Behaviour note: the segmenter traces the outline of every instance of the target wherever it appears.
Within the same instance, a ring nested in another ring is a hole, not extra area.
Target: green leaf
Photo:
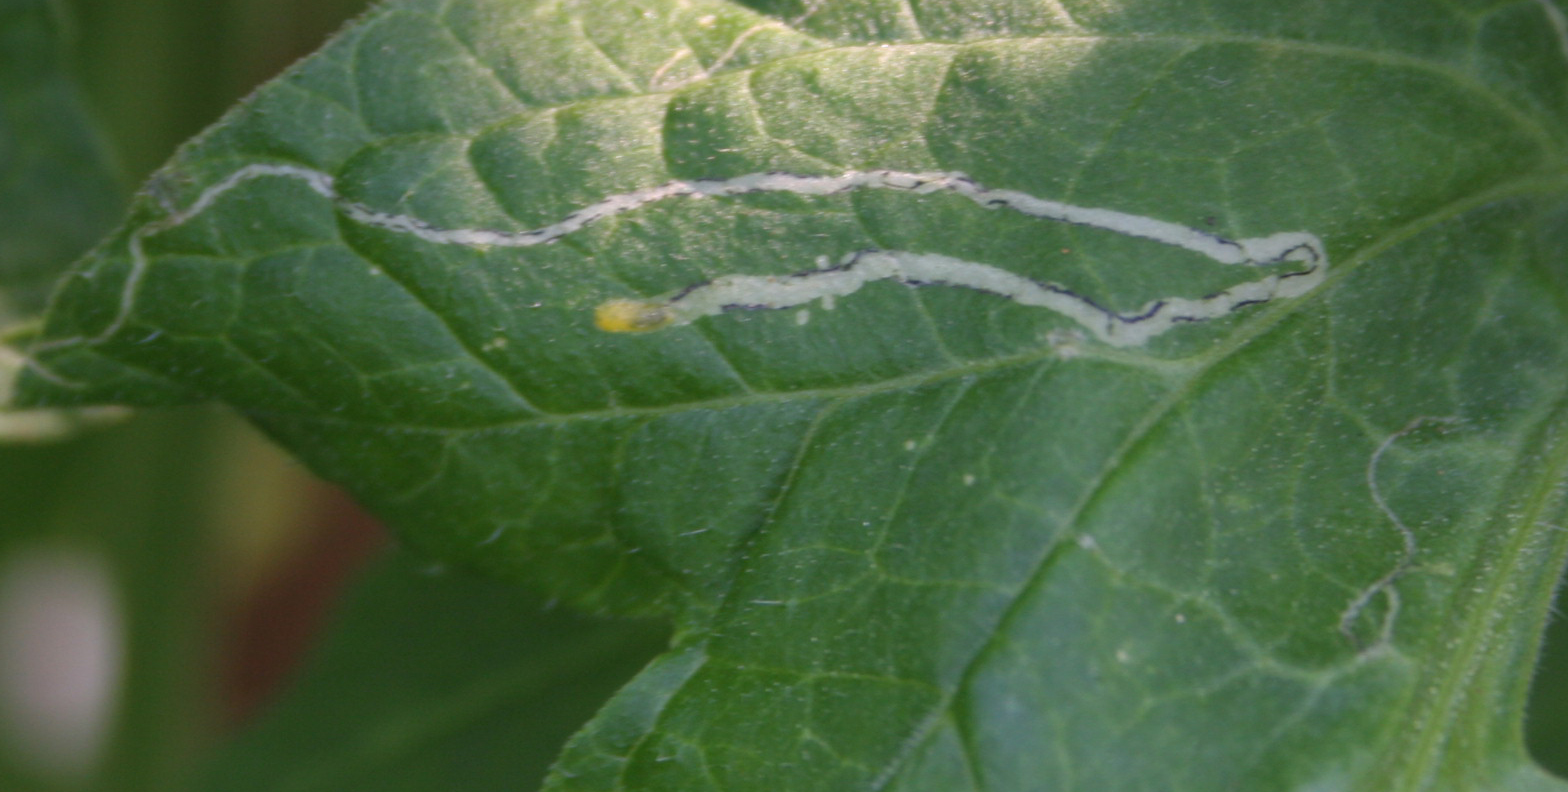
[[[539,599],[504,583],[423,568],[400,553],[382,561],[358,583],[328,640],[291,694],[213,763],[204,787],[217,790],[460,789],[536,789],[561,745],[608,695],[662,647],[667,636],[645,624],[620,624],[588,619],[560,609],[544,610]]]
[[[226,400],[375,509],[424,553],[539,585],[584,607],[672,616],[678,638],[576,737],[545,786],[549,790],[760,789],[1562,789],[1524,759],[1518,725],[1529,668],[1564,551],[1568,446],[1568,27],[1553,0],[1488,3],[1023,2],[589,3],[406,0],[383,5],[184,149],[56,299],[21,395],[34,404]],[[785,290],[834,299],[787,311],[715,311],[725,303],[782,303]],[[745,194],[640,201],[674,179],[673,193],[755,188]],[[589,226],[572,212],[612,197]],[[811,192],[846,171],[854,189]]]

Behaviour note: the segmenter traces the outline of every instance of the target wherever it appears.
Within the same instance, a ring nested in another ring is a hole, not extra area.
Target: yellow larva
[[[614,333],[638,333],[654,331],[671,325],[677,319],[664,303],[622,299],[617,299],[604,302],[596,307],[594,317],[595,326],[602,331]]]

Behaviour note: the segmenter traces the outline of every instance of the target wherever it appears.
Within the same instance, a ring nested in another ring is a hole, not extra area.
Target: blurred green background
[[[38,738],[13,695],[1,703],[0,790],[170,790],[184,787],[225,730],[251,711],[297,653],[299,636],[322,616],[309,601],[292,613],[258,611],[275,605],[277,585],[312,564],[323,596],[378,543],[372,526],[346,530],[325,524],[341,501],[235,418],[211,408],[150,412],[67,440],[0,443],[0,577],[19,578],[43,562],[80,562],[103,576],[119,616],[119,695],[111,705],[95,768],[69,756],[37,757]],[[365,3],[356,0],[0,0],[0,295],[0,329],[34,313],[50,279],[111,228],[130,192],[184,140],[215,120],[232,103],[292,61],[307,54]],[[0,620],[26,621],[15,612],[28,594],[0,579]],[[14,629],[0,632],[0,667],[17,666]]]
[[[119,698],[95,768],[52,768],[32,760],[0,731],[0,790],[176,790],[193,783],[205,755],[256,712],[295,658],[338,581],[381,544],[378,532],[331,490],[315,482],[234,418],[209,408],[149,413],[63,441],[0,443],[0,575],[31,558],[98,558],[118,598],[124,644]],[[359,0],[0,0],[0,103],[6,114],[0,132],[0,235],[34,234],[34,238],[0,239],[0,287],[15,293],[9,309],[0,302],[0,329],[35,306],[34,290],[107,231],[130,192],[183,141],[217,119],[226,108],[291,62],[307,54],[366,4]],[[1534,755],[1559,774],[1568,774],[1568,620],[1555,618],[1534,689],[1527,734]],[[64,150],[70,166],[39,185],[18,176],[27,163]],[[48,189],[50,201],[16,199]]]

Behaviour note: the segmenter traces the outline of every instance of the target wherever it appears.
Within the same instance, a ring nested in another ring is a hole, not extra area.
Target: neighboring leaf
[[[426,553],[539,584],[585,607],[672,614],[680,627],[673,649],[636,679],[568,746],[548,790],[1031,789],[1561,789],[1524,760],[1518,714],[1546,607],[1568,545],[1563,487],[1568,475],[1568,49],[1561,10],[1550,3],[1144,1],[758,4],[773,18],[726,3],[407,0],[382,6],[184,150],[57,299],[22,395],[41,404],[221,399],[244,411],[326,476],[345,483]],[[1219,299],[1253,277],[1200,248],[1293,231],[1320,237],[1332,265],[1323,286],[1113,348],[1054,312],[974,291],[873,282],[826,310],[727,313],[641,336],[595,330],[595,307],[634,305],[606,327],[687,321],[663,296],[723,275],[801,275],[778,284],[824,284],[815,263],[870,248],[985,263],[1127,313],[1163,298]],[[585,206],[678,179],[743,180],[770,170],[824,176],[875,169],[963,173],[987,187],[1126,214],[1069,225],[976,204],[958,176],[931,176],[939,192],[881,189],[669,199],[622,211],[543,246],[507,247]]]
[[[114,215],[121,209],[121,192],[103,144],[87,120],[77,86],[66,72],[59,17],[51,0],[0,0],[0,330],[24,317],[39,314],[50,289],[67,265],[110,227]]]
[[[359,583],[308,673],[260,724],[238,740],[210,767],[204,787],[215,790],[326,790],[531,789],[537,787],[561,745],[615,689],[664,646],[666,634],[645,624],[612,623],[542,608],[540,599],[501,582],[419,568],[401,553],[385,560]]]

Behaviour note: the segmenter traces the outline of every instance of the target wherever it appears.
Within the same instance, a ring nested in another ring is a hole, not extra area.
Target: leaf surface
[[[346,484],[427,554],[517,577],[589,608],[671,615],[677,639],[567,747],[547,790],[946,789],[1559,789],[1522,758],[1518,709],[1562,554],[1568,431],[1568,54],[1561,9],[1547,0],[1500,3],[1005,2],[605,3],[404,0],[383,5],[186,148],[57,297],[22,395],[42,404],[220,399],[242,410],[324,475]],[[1027,303],[1018,284],[966,289],[1003,270],[1087,309],[1150,317],[1183,299],[1203,304],[1141,342],[1111,344],[1094,326]],[[1302,259],[1222,260],[1278,233],[1320,239],[1327,280],[1304,293],[1212,307],[1253,280],[1301,270]],[[681,314],[735,275],[797,277],[728,281],[746,305],[849,278],[855,252],[875,249],[905,270],[790,310]],[[882,170],[929,174],[925,189],[866,187],[818,195],[775,173],[824,178]],[[616,299],[671,327],[641,335],[596,330],[595,310]],[[746,193],[642,200],[673,181],[689,193],[761,183]]]

